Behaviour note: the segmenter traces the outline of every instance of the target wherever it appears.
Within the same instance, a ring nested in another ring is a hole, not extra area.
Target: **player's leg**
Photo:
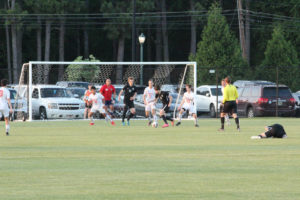
[[[150,107],[152,114],[154,123],[155,122],[157,122],[156,108],[157,107],[153,104],[155,103],[151,103]]]
[[[228,111],[230,108],[229,102],[225,102],[223,106],[223,108],[220,114],[221,126],[222,127],[218,130],[220,131],[224,131],[225,117],[225,115],[229,113]]]
[[[10,129],[9,120],[9,111],[7,110],[3,110],[5,111],[0,111],[0,117],[1,119],[3,114],[5,122],[6,134],[8,137]]]
[[[151,115],[150,117],[151,106],[149,104],[145,104],[145,116],[148,120],[148,126],[150,126],[152,122]]]
[[[94,125],[94,120],[93,116],[95,111],[93,110],[95,109],[91,109],[91,110],[88,115],[88,116],[90,120],[90,125]]]
[[[127,117],[127,125],[130,125],[130,120],[135,114],[136,113],[133,101],[131,101],[129,105],[130,113]]]
[[[160,116],[163,120],[164,121],[164,125],[162,127],[164,128],[169,126],[169,125],[167,121],[166,116],[164,109],[164,108],[160,110]]]
[[[232,104],[232,109],[231,109],[233,114],[232,115],[235,120],[236,126],[237,126],[237,130],[240,131],[240,127],[239,120],[237,113],[237,105],[234,101]]]
[[[106,113],[104,109],[100,109],[99,111],[105,118],[107,122],[109,120],[113,126],[114,124],[115,126],[115,123],[112,119],[109,114]]]
[[[125,103],[122,116],[122,123],[124,127],[125,125],[125,120],[124,122],[126,115],[126,114],[128,110],[128,105],[127,104],[129,103]]]
[[[176,122],[176,126],[179,126],[181,123],[182,116],[183,112],[187,111],[184,109],[186,108],[182,108],[179,113],[178,116],[179,119],[177,123]]]

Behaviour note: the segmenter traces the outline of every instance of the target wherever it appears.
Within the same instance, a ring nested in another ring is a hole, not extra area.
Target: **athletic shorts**
[[[0,117],[1,119],[3,115],[5,118],[9,117],[9,109],[8,108],[6,109],[0,110]]]
[[[186,111],[189,111],[190,114],[196,114],[196,110],[194,105],[192,104],[183,104],[182,109]]]
[[[265,134],[267,138],[273,137],[276,138],[283,138],[287,137],[286,133],[282,131],[275,130],[273,128],[269,129],[266,133],[265,131]]]
[[[163,109],[165,113],[168,113],[170,108],[168,105],[163,105],[162,111]]]
[[[105,113],[105,111],[103,107],[104,106],[92,106],[91,111],[90,112],[94,113],[98,111],[101,113]]]
[[[105,106],[108,106],[113,105],[112,100],[105,100]]]
[[[152,103],[147,103],[149,104],[145,105],[145,111],[147,111],[148,112],[153,110],[154,109],[155,111],[156,107],[154,102],[150,102]]]
[[[128,107],[129,109],[134,108],[134,101],[130,101],[132,100],[128,101],[124,101],[125,107]]]
[[[86,102],[85,104],[85,108],[91,109],[92,105],[90,104],[89,106]]]
[[[236,101],[228,101],[224,103],[223,111],[221,112],[226,113],[235,113],[236,115],[237,111],[237,106]]]

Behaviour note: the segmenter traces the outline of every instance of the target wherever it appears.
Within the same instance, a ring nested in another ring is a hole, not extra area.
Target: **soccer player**
[[[264,132],[257,136],[252,136],[251,139],[255,139],[272,138],[287,138],[287,135],[282,125],[278,124],[273,124],[275,125],[267,126],[265,127],[265,131],[267,132]]]
[[[224,94],[224,89],[226,86],[225,80],[223,78],[221,82],[221,88],[222,86],[221,91],[222,89],[222,94]],[[229,124],[230,126],[229,114],[225,114],[225,120],[228,126]],[[221,113],[224,107],[223,102],[220,107],[222,107],[220,109],[221,111]]]
[[[129,127],[130,123],[130,118],[132,118],[133,117],[135,113],[134,100],[137,94],[137,89],[135,85],[134,84],[134,79],[133,77],[129,77],[128,80],[128,82],[120,92],[118,98],[119,102],[120,101],[122,93],[124,92],[124,108],[122,118],[122,122],[123,126],[125,126],[125,122],[124,120],[126,116],[128,110],[130,110],[130,114],[127,117],[127,124]]]
[[[116,97],[116,91],[113,85],[111,85],[111,81],[112,80],[108,79],[106,80],[106,84],[104,84],[101,88],[99,92],[104,96],[105,100],[105,110],[107,114],[108,112],[108,108],[109,108],[111,112],[114,112],[114,104]],[[112,95],[114,95],[113,99],[115,100],[112,100]]]
[[[195,127],[199,127],[197,119],[196,110],[194,103],[195,97],[194,93],[192,92],[191,85],[187,84],[186,87],[186,92],[184,93],[182,101],[179,107],[178,106],[179,116],[179,122],[177,122],[176,126],[179,126],[181,124],[181,120],[183,112],[187,112],[192,113],[193,118],[194,116],[194,121]]]
[[[225,114],[232,113],[232,115],[235,120],[237,126],[237,130],[240,131],[239,119],[237,115],[238,92],[237,91],[236,87],[233,85],[231,83],[230,77],[226,77],[225,80],[226,86],[224,89],[223,97],[223,101],[224,107],[220,115],[221,119],[221,129],[220,127],[219,131],[224,131]]]
[[[10,98],[10,93],[8,89],[6,88],[8,81],[5,79],[3,79],[2,81],[1,79],[0,97],[0,117],[1,119],[3,114],[5,122],[6,128],[6,134],[8,137],[10,129],[9,120],[9,113],[11,113],[13,112],[11,103]]]
[[[155,97],[156,95],[155,91],[153,87],[153,81],[151,80],[148,81],[148,86],[144,91],[143,98],[145,106],[145,114],[148,119],[148,125],[150,126],[152,122],[150,115],[150,111],[152,113],[153,119],[156,123],[157,122],[156,109],[155,105],[156,101]]]
[[[92,85],[90,84],[89,83],[88,88],[85,92],[84,96],[85,106],[84,115],[84,119],[86,119],[89,113],[91,108],[92,102],[89,101],[89,97],[92,92],[91,89]]]
[[[172,126],[174,126],[174,120],[166,115],[169,111],[172,102],[172,98],[173,99],[171,95],[169,95],[169,92],[163,91],[162,92],[159,85],[157,85],[153,88],[155,89],[156,97],[155,95],[156,101],[156,103],[159,98],[163,105],[163,107],[160,111],[160,116],[163,120],[165,124],[162,127],[162,128],[169,127],[167,120],[171,121]]]
[[[91,88],[91,92],[92,92],[89,97],[89,101],[92,102],[92,106],[90,111],[89,114],[90,121],[91,119],[90,125],[94,125],[94,123],[93,114],[98,111],[105,117],[106,121],[110,120],[111,124],[114,125],[115,125],[114,121],[111,119],[109,115],[105,112],[104,105],[104,98],[100,93],[96,93],[96,89],[93,85]]]

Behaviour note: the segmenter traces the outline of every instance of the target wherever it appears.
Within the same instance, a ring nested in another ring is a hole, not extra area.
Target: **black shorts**
[[[165,113],[168,113],[170,108],[168,105],[163,105],[162,111],[163,109]]]
[[[134,101],[126,101],[124,102],[125,106],[125,107],[130,108],[128,109],[134,108]]]
[[[272,137],[277,138],[282,138],[286,137],[286,133],[281,125],[282,128],[275,127],[275,128],[271,126],[268,127],[269,130],[266,132],[265,133],[266,137],[268,138]]]
[[[90,104],[89,106],[86,102],[85,104],[85,108],[91,109],[92,105]]]
[[[224,103],[223,110],[222,112],[225,113],[235,113],[236,115],[237,111],[237,106],[236,101],[228,101]]]
[[[112,100],[105,100],[105,106],[108,106],[113,105]]]

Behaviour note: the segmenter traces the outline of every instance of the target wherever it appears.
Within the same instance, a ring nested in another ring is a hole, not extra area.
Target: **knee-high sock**
[[[107,120],[113,121],[112,120],[111,118],[107,113],[105,119],[106,117],[106,121]]]
[[[10,125],[8,123],[6,126],[6,132],[9,132],[10,129]]]
[[[153,121],[156,122],[157,122],[157,118],[156,113],[153,117]]]
[[[239,124],[239,118],[237,118],[239,117],[235,118],[235,121],[238,129],[240,127]]]
[[[126,116],[126,114],[128,110],[127,106],[125,106],[123,112],[122,117],[122,121],[123,123]]]
[[[179,116],[179,122],[181,122],[182,114],[179,113],[178,118]]]
[[[128,122],[130,119],[131,118],[135,115],[134,114],[130,112],[130,113],[127,118]]]
[[[90,118],[90,121],[93,122],[94,122],[93,114]]]
[[[224,125],[225,119],[224,117],[221,117],[221,129],[224,129]]]
[[[166,124],[168,124],[167,119],[165,115],[162,115],[161,117],[165,123]]]
[[[198,123],[197,117],[195,118],[194,119],[194,124],[197,125]]]

